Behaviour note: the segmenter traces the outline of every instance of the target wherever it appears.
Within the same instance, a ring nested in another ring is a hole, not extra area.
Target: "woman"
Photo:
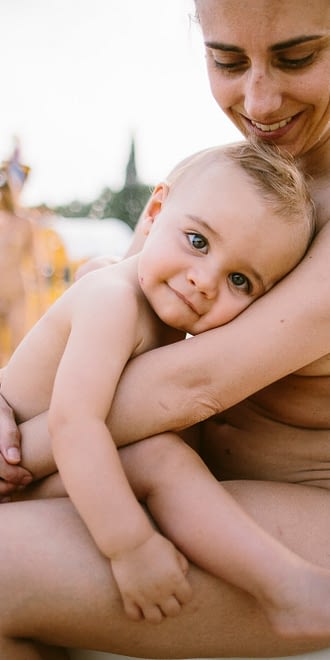
[[[330,570],[329,417],[328,396],[330,337],[329,283],[326,277],[330,244],[330,225],[328,221],[330,158],[330,8],[328,0],[223,0],[195,0],[205,43],[210,81],[216,101],[247,137],[253,132],[297,156],[311,179],[311,187],[318,213],[318,233],[305,259],[291,274],[232,323],[176,345],[145,354],[131,363],[120,385],[111,423],[115,436],[120,444],[171,428],[182,428],[217,414],[202,426],[202,455],[238,502],[258,523],[301,556]],[[191,566],[189,576],[196,596],[177,619],[168,619],[159,627],[129,622],[121,611],[118,594],[109,574],[108,564],[98,553],[87,532],[66,499],[9,504],[1,507],[0,583],[1,587],[0,621],[2,657],[10,658],[64,658],[63,652],[33,646],[29,639],[55,645],[88,647],[144,657],[242,656],[249,657],[292,654],[329,645],[330,635],[318,629],[315,621],[306,622],[305,635],[290,639],[271,631],[255,602],[245,594]]]
[[[36,229],[28,213],[20,207],[20,196],[30,169],[29,167],[19,162],[19,151],[17,146],[10,159],[0,164],[0,307],[0,366],[3,366],[10,355],[22,339],[27,330],[28,313],[26,284],[27,264],[30,268],[32,273],[32,281],[39,295],[41,291],[40,261],[38,257]],[[8,341],[3,341],[8,333]]]

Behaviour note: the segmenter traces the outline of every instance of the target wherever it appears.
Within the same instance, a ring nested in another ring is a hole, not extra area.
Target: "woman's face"
[[[214,98],[222,109],[246,137],[253,133],[265,140],[270,140],[295,155],[300,155],[325,142],[330,137],[330,0],[195,0],[205,43],[208,73]]]

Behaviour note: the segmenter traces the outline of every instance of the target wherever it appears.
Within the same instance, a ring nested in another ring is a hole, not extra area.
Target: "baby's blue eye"
[[[251,284],[249,279],[243,274],[242,273],[234,272],[229,275],[229,278],[232,284],[237,288],[243,290],[247,292],[250,292],[251,288]]]
[[[191,232],[187,234],[188,239],[192,247],[198,250],[203,251],[201,250],[207,251],[208,246],[208,242],[206,238],[200,234]]]

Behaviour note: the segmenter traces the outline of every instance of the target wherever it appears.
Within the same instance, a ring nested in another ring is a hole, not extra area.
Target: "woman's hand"
[[[21,459],[20,442],[20,433],[15,420],[13,411],[0,393],[0,501],[6,501],[10,498],[10,494],[19,487],[25,486],[32,481],[32,477],[27,470],[18,465]]]

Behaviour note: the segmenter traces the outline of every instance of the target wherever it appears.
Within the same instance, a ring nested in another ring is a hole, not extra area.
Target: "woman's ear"
[[[148,235],[155,220],[157,216],[160,212],[169,192],[169,185],[163,182],[157,185],[154,189],[142,213],[142,226],[144,234]]]

